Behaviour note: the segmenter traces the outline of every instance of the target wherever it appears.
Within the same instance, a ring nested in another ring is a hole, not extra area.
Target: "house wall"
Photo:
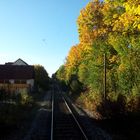
[[[34,84],[34,79],[29,79],[25,82],[29,85],[31,85],[31,88],[33,88]]]
[[[15,93],[22,93],[23,90],[26,91],[24,90],[29,91],[30,87],[29,85],[25,84],[0,84],[0,89],[3,89],[8,92]]]
[[[10,79],[9,82],[10,83],[3,83],[5,82],[1,83],[0,84],[0,89],[4,89],[9,92],[21,93],[21,92],[26,90],[27,91],[32,91],[34,86],[34,79],[30,79],[26,80],[26,83],[17,83],[19,84],[15,83],[15,80],[14,79]]]
[[[14,84],[14,79],[10,79],[9,82],[12,84]]]
[[[34,85],[34,79],[28,79],[27,81],[26,79],[26,84],[30,85],[32,88]],[[9,82],[10,84],[14,84],[15,82],[15,80],[14,79],[10,79]],[[20,81],[20,80],[19,79],[19,81]],[[22,81],[22,80],[21,79],[21,81]]]

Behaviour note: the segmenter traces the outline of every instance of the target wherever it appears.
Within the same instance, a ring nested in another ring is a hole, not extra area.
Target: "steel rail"
[[[83,135],[85,139],[86,140],[88,140],[88,138],[82,128],[75,116],[69,106],[67,102],[63,96],[61,95],[64,102],[68,110],[71,114],[77,125]]]
[[[53,132],[54,120],[54,90],[53,88],[52,95],[52,111],[51,124],[51,140],[53,140]]]

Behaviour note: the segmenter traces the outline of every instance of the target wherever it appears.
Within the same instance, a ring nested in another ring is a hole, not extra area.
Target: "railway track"
[[[109,136],[95,126],[90,127],[92,126],[91,125],[87,120],[88,118],[78,115],[75,111],[72,104],[68,101],[68,104],[66,96],[61,93],[57,84],[56,84],[52,86],[52,90],[47,94],[46,95],[43,102],[42,103],[42,107],[39,109],[37,114],[33,122],[32,121],[32,126],[24,138],[19,138],[19,139],[28,140],[85,140],[92,139],[111,140]],[[0,140],[9,140],[9,136],[0,136]],[[10,140],[18,139],[15,134],[15,138],[10,136]],[[87,134],[89,135],[87,137],[86,133]],[[75,116],[74,114],[76,114],[76,117]],[[83,126],[84,130],[82,128]]]
[[[74,115],[71,110],[67,102],[60,92],[55,92],[54,94],[53,92],[52,103],[52,116],[51,133],[51,140],[88,140],[88,139],[82,128]]]

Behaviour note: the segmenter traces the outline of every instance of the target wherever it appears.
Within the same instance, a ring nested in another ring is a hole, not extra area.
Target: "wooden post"
[[[106,102],[106,53],[104,53],[104,99]]]

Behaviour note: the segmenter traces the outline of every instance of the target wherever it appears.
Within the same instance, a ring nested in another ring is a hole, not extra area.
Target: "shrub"
[[[20,102],[22,105],[31,104],[33,103],[33,99],[32,96],[30,96],[24,89],[20,94],[19,96],[21,96],[20,101]]]

